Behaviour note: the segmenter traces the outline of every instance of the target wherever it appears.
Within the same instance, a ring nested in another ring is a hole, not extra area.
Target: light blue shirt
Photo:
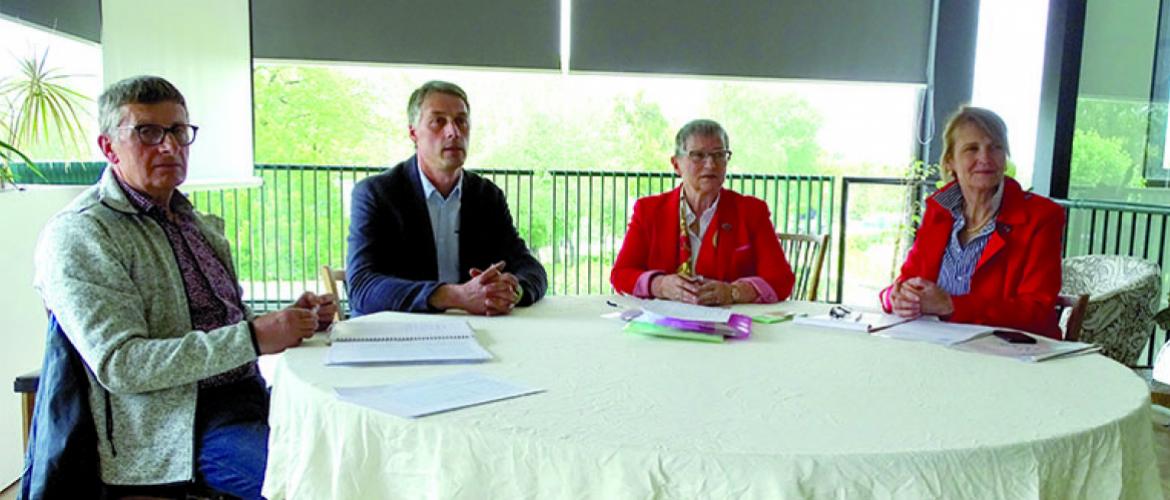
[[[935,200],[952,214],[953,220],[950,238],[943,257],[937,285],[952,296],[966,295],[970,290],[973,273],[992,234],[997,227],[994,217],[975,235],[965,245],[961,245],[960,234],[967,224],[963,212],[963,195],[957,182],[945,191],[937,195]],[[993,200],[997,212],[1002,199],[1003,184],[1002,181]]]
[[[428,211],[436,250],[436,259],[438,271],[438,281],[453,284],[459,283],[459,223],[461,204],[462,173],[451,192],[445,199],[424,173],[419,165],[419,174]]]

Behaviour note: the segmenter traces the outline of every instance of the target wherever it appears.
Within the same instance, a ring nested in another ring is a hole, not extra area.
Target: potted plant
[[[940,166],[936,164],[931,164],[921,161],[915,161],[909,165],[903,178],[904,192],[902,218],[899,224],[891,268],[891,280],[896,277],[907,252],[912,245],[919,225],[925,210],[925,201],[928,194],[933,191],[931,187],[937,188],[941,186],[940,173]]]

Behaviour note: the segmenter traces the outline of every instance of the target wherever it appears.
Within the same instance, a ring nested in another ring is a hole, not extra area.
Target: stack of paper
[[[726,338],[744,339],[750,336],[752,319],[745,315],[733,313],[728,309],[694,305],[662,300],[640,300],[627,298],[623,301],[633,307],[622,313],[620,317],[627,322],[624,331],[636,334],[712,342],[721,342]]]
[[[331,335],[332,343],[326,358],[326,364],[444,363],[477,362],[489,360],[493,357],[478,343],[470,326],[463,320],[413,321],[396,321],[382,320],[366,317],[358,320],[346,321],[334,325]]]
[[[982,336],[953,346],[956,350],[1008,357],[1027,362],[1039,362],[1051,359],[1091,353],[1099,351],[1100,347],[1092,344],[1076,342],[1059,341],[1040,336],[1024,333],[1037,341],[1033,344],[1012,343],[993,335]]]

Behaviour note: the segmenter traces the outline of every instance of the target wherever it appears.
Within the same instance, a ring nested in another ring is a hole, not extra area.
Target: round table
[[[327,347],[320,338],[285,353],[277,364],[272,395],[270,454],[264,493],[269,498],[1007,498],[1161,498],[1152,444],[1147,386],[1127,368],[1097,354],[1035,364],[952,350],[944,347],[787,323],[754,325],[751,339],[717,344],[645,337],[623,332],[619,321],[599,317],[613,309],[599,296],[555,296],[505,317],[465,317],[495,359],[485,364],[345,367],[323,365]],[[404,419],[338,400],[332,388],[404,382],[470,369],[547,391],[543,393],[415,419]],[[777,310],[823,312],[825,304],[784,303],[736,307],[746,314]],[[409,315],[413,320],[457,316]]]

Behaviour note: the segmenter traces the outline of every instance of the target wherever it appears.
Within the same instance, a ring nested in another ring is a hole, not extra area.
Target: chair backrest
[[[1078,341],[1089,299],[1089,294],[1067,295],[1058,295],[1057,304],[1058,314],[1062,315],[1065,309],[1070,310],[1064,330],[1064,340],[1069,341]]]
[[[811,235],[777,232],[776,235],[795,276],[795,283],[791,297],[801,300],[815,301],[818,292],[821,273],[830,238],[829,234]]]
[[[348,314],[343,306],[346,302],[342,301],[342,296],[341,291],[347,291],[346,284],[346,274],[344,269],[333,269],[327,265],[322,265],[320,271],[320,277],[322,282],[322,286],[326,293],[332,294],[338,301],[338,311],[335,317],[335,321],[341,321],[348,318]],[[341,288],[337,285],[341,282]]]

